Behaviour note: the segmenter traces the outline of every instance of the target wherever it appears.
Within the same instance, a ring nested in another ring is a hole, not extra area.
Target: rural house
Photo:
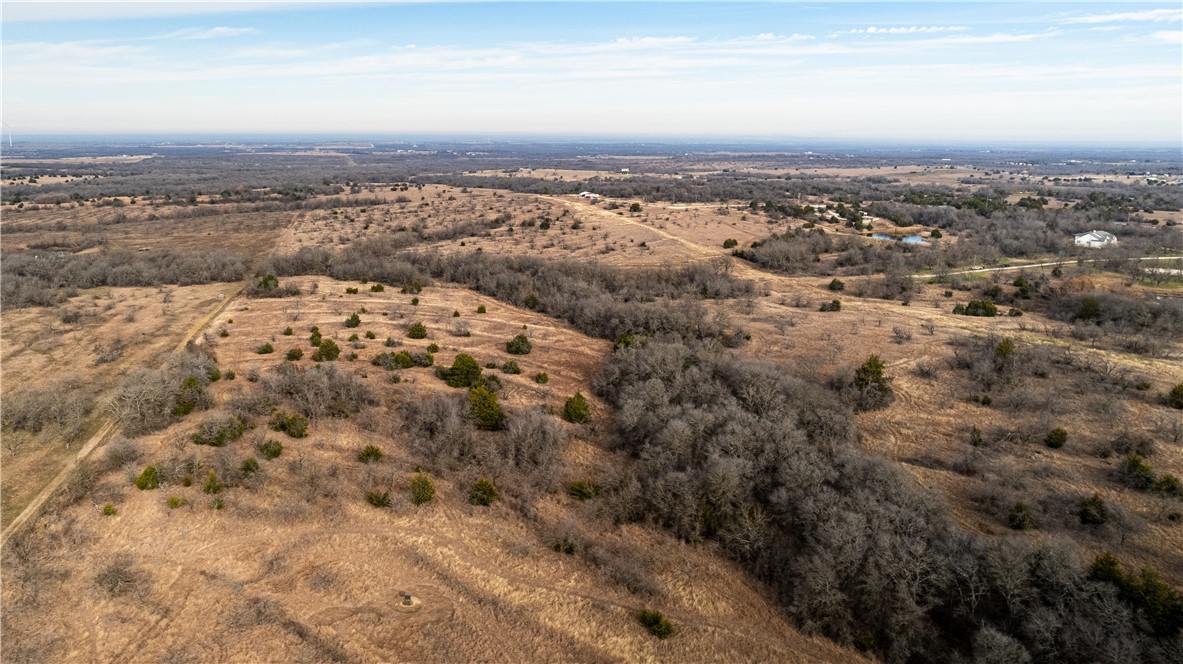
[[[1094,248],[1098,248],[1113,245],[1117,243],[1117,238],[1110,232],[1093,230],[1089,232],[1075,235],[1075,245]]]

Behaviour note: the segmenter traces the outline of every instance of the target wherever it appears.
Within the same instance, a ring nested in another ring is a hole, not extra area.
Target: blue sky
[[[1183,138],[1183,9],[1179,3],[661,3],[525,3],[247,4],[44,4],[3,2],[3,118],[18,135],[56,133],[275,133],[678,136],[852,139],[911,142],[1079,142],[1179,145]]]

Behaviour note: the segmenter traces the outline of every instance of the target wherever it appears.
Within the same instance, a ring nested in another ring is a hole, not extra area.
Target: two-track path
[[[41,509],[84,460],[113,434],[117,428],[114,420],[109,416],[68,463],[30,502],[9,524],[0,535],[0,546],[6,543],[10,537],[34,519]],[[224,298],[209,312],[191,327],[176,346],[177,351],[183,350],[211,320],[227,308],[240,294],[245,284],[240,284],[227,290]]]

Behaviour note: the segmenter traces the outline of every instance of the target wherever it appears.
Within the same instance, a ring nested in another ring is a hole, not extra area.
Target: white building
[[[1109,232],[1095,230],[1085,233],[1075,235],[1075,245],[1093,248],[1098,248],[1113,245],[1117,243],[1117,238]]]

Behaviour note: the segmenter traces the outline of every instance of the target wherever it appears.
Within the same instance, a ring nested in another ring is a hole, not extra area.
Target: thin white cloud
[[[331,42],[322,44],[300,45],[287,42],[274,42],[240,48],[229,51],[229,57],[241,60],[263,60],[286,59],[310,57],[327,53],[338,52],[353,48],[375,47],[376,41],[360,39],[340,42]]]
[[[234,37],[257,32],[255,28],[247,27],[243,28],[227,27],[222,26],[207,29],[197,28],[187,28],[179,30],[156,37],[158,39],[180,39],[195,40]]]
[[[971,136],[1073,138],[1119,125],[1132,136],[1173,137],[1180,107],[1179,77],[1174,63],[1117,63],[1102,69],[1081,61],[1053,63],[1020,56],[1026,46],[1007,47],[1006,42],[1034,41],[1052,33],[987,35],[953,33],[838,40],[759,34],[723,39],[644,36],[573,43],[560,41],[478,45],[271,42],[228,49],[209,57],[191,57],[201,42],[139,41],[134,48],[91,43],[3,43],[7,121],[42,130],[66,131],[80,124],[76,105],[55,96],[57,89],[88,98],[86,124],[111,130],[170,131],[183,124],[187,130],[313,130],[343,126],[371,130],[394,127],[424,131],[455,131],[494,127],[509,131],[606,131],[612,127],[638,132],[770,131],[790,126],[812,134],[855,132],[886,138],[908,130],[930,138],[945,132],[970,131]],[[976,43],[1001,43],[998,57],[982,57],[969,64],[932,56],[979,49]],[[820,106],[799,103],[800,95],[817,93],[831,102]],[[867,114],[866,98],[882,100],[883,113]],[[707,102],[685,104],[686,89]],[[141,84],[111,95],[130,79]],[[1064,117],[1063,107],[1085,109]],[[603,89],[620,92],[605,100]]]
[[[1150,34],[1149,38],[1154,41],[1175,44],[1183,44],[1183,31],[1157,31]]]
[[[1077,17],[1067,19],[1061,22],[1068,24],[1085,24],[1123,22],[1176,22],[1183,21],[1183,9],[1155,9],[1132,12],[1120,12],[1104,14],[1096,14]]]
[[[1062,33],[1054,30],[1037,33],[997,33],[989,35],[953,35],[915,42],[919,44],[940,45],[971,45],[988,44],[1019,43],[1030,42],[1035,40],[1057,36]]]
[[[966,45],[1028,42],[1053,33],[980,35],[950,34],[937,37],[923,36],[900,40],[874,40],[848,44],[816,40],[806,34],[778,35],[767,33],[727,39],[700,40],[690,37],[632,37],[593,42],[534,42],[482,47],[401,45],[376,50],[364,42],[304,46],[289,44],[251,45],[220,54],[215,60],[187,58],[175,49],[154,48],[133,59],[116,47],[105,50],[78,44],[5,44],[6,70],[19,66],[22,71],[6,82],[50,80],[89,85],[102,81],[135,80],[149,82],[263,79],[364,77],[408,79],[438,77],[449,81],[469,76],[530,81],[553,77],[589,76],[609,80],[629,71],[628,78],[701,75],[705,72],[748,69],[770,72],[800,71],[803,58],[904,56],[919,48],[955,48]]]
[[[75,20],[95,20],[130,19],[268,11],[287,11],[297,9],[313,9],[322,8],[334,3],[264,1],[260,2],[140,2],[52,2],[4,1],[3,23]]]
[[[811,35],[799,34],[795,33],[790,35],[779,35],[772,33],[763,33],[752,36],[750,39],[756,42],[779,42],[806,41],[816,39]]]
[[[865,34],[880,35],[903,34],[916,34],[950,32],[964,31],[969,28],[965,26],[902,26],[884,27],[870,26],[866,28],[858,28],[832,33],[831,37],[846,34]]]
[[[70,41],[68,42],[17,42],[4,45],[4,54],[9,63],[18,65],[23,62],[32,65],[42,62],[66,61],[77,62],[102,62],[106,60],[120,60],[126,58],[140,58],[148,52],[147,47],[132,45],[106,45],[99,41]],[[10,70],[6,65],[5,78],[13,74],[19,75],[20,71]]]

